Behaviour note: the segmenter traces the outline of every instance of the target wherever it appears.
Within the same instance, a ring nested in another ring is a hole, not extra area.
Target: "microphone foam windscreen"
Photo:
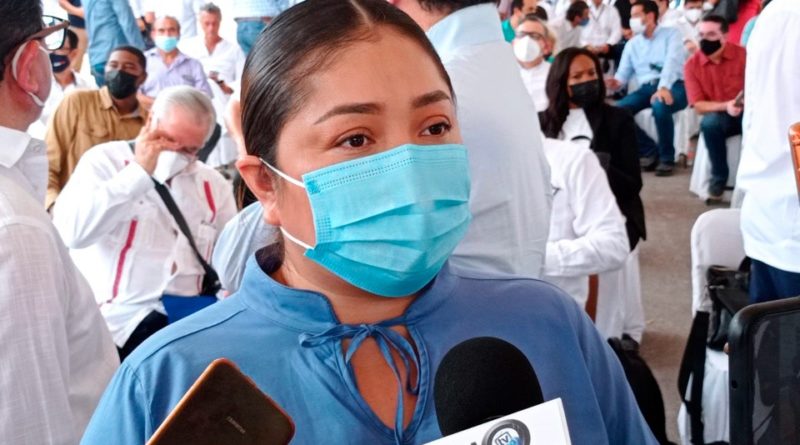
[[[543,396],[535,371],[526,357],[518,348],[503,340],[491,337],[479,337],[462,342],[447,352],[437,370],[434,385],[434,397],[439,427],[444,436],[450,435],[498,418],[532,407],[543,402]]]

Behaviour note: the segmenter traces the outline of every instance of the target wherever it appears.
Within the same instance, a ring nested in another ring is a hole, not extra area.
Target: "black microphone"
[[[434,397],[438,423],[444,437],[504,416],[541,404],[544,400],[536,373],[524,354],[515,346],[506,341],[491,337],[478,337],[460,343],[446,353],[436,373],[434,385]]]

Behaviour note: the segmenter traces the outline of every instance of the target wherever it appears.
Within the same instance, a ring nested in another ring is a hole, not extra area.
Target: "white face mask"
[[[640,34],[644,32],[646,28],[646,25],[644,24],[642,19],[637,17],[638,18],[631,18],[630,21],[630,28],[631,30],[635,35]]]
[[[524,37],[517,39],[513,43],[513,50],[516,57],[520,62],[529,63],[537,59],[541,54],[541,48],[537,41],[536,41],[529,36],[524,36]]]
[[[706,11],[710,11],[714,9],[714,4],[709,1],[705,1],[703,5],[703,10]]]
[[[699,21],[703,14],[703,10],[701,9],[696,9],[692,8],[694,9],[688,9],[684,11],[684,16],[687,20],[688,21],[693,24],[697,23]]]
[[[27,42],[18,47],[12,60],[11,69],[12,67],[12,73],[15,79],[18,80],[18,62],[20,57],[23,52],[25,47],[27,46]],[[40,98],[31,92],[26,91],[33,101],[38,107],[43,108],[47,99],[46,96],[44,99]],[[37,48],[48,56],[47,60],[48,60],[47,66],[49,71],[47,78],[52,78],[52,67],[49,61],[49,54],[37,43]]]
[[[156,167],[152,176],[156,180],[162,184],[175,176],[187,167],[194,160],[183,154],[170,150],[164,150],[159,155]]]

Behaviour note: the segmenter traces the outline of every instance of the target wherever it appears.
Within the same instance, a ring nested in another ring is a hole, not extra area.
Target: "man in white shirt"
[[[0,3],[0,110],[0,139],[3,143],[0,152],[0,325],[0,437],[3,443],[26,445],[43,444],[70,445],[78,442],[108,382],[119,364],[111,339],[93,300],[91,290],[70,259],[43,206],[47,180],[47,162],[44,144],[31,138],[26,132],[28,126],[38,118],[51,86],[52,71],[48,53],[62,44],[66,23],[43,27],[40,2],[27,0],[5,0]]]
[[[206,3],[200,9],[199,22],[203,35],[181,39],[178,46],[181,52],[194,59],[200,61],[209,79],[216,83],[227,98],[234,92],[234,88],[240,80],[244,65],[245,57],[244,53],[236,43],[227,41],[220,36],[219,32],[222,19],[222,13],[219,7],[212,3]]]
[[[524,17],[517,28],[516,37],[513,42],[514,53],[520,65],[520,72],[525,86],[535,105],[537,113],[543,111],[547,108],[549,101],[545,92],[546,83],[550,67],[550,63],[545,60],[545,54],[551,53],[549,31],[545,23],[535,15],[530,14]]]
[[[659,20],[658,25],[665,27],[672,27],[677,26],[679,21],[682,16],[682,11],[675,8],[670,8],[670,0],[654,0],[658,6],[659,12]]]
[[[209,165],[215,167],[223,165],[229,165],[237,159],[237,149],[235,140],[228,132],[222,118],[234,91],[238,91],[245,60],[245,54],[237,43],[226,40],[221,37],[219,32],[222,19],[222,13],[219,7],[213,3],[206,3],[200,8],[199,23],[203,34],[187,39],[181,39],[178,46],[181,52],[201,63],[205,72],[209,79],[209,85],[213,93],[212,99],[222,131],[219,142],[205,161]]]
[[[55,111],[66,94],[76,89],[92,89],[97,88],[94,80],[85,77],[71,67],[77,54],[78,36],[72,30],[67,29],[66,38],[62,47],[50,53],[51,64],[53,71],[52,84],[49,96],[42,111],[41,117],[28,128],[28,132],[33,138],[44,139],[46,133],[48,120]]]
[[[581,35],[581,46],[585,47],[601,58],[607,58],[611,57],[611,48],[622,40],[622,30],[621,19],[619,13],[615,7],[605,4],[603,0],[591,0],[589,4],[589,22],[583,29]]]
[[[150,119],[135,142],[119,141],[99,145],[88,151],[81,159],[54,207],[54,222],[77,264],[89,281],[121,356],[125,356],[151,334],[167,324],[162,296],[194,297],[200,295],[205,272],[189,240],[182,232],[156,189],[156,183],[166,186],[184,217],[198,251],[206,262],[210,259],[218,233],[236,212],[231,185],[215,170],[195,160],[196,154],[209,138],[216,118],[210,99],[201,92],[187,85],[163,89],[154,103]]]
[[[569,6],[564,17],[550,21],[550,23],[556,35],[556,49],[554,54],[557,54],[564,49],[572,47],[580,47],[582,33],[585,27],[589,24],[590,20],[589,16],[590,14],[589,7],[583,0],[578,0]]]
[[[547,162],[542,151],[542,134],[536,120],[536,110],[524,87],[512,49],[504,40],[494,2],[489,0],[473,6],[458,6],[477,3],[469,0],[389,0],[408,14],[426,31],[450,76],[458,99],[458,113],[464,144],[468,147],[472,185],[470,207],[473,219],[466,237],[457,248],[450,261],[457,273],[467,276],[539,277],[543,266],[549,223],[551,191]]]
[[[800,295],[800,201],[792,167],[793,163],[787,138],[787,128],[800,120],[800,84],[796,81],[800,68],[800,2],[793,0],[774,0],[761,14],[748,42],[745,78],[745,98],[743,124],[743,146],[736,184],[745,193],[741,215],[741,223],[745,252],[752,260],[750,296],[753,303]]]
[[[681,17],[677,21],[675,25],[681,33],[683,37],[684,46],[688,55],[692,55],[697,51],[699,39],[698,34],[698,27],[700,22],[704,15],[703,6],[703,0],[685,0],[683,4]]]

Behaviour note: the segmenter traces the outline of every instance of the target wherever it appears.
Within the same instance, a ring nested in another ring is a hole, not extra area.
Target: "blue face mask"
[[[401,297],[417,292],[433,279],[465,234],[471,217],[468,205],[470,186],[466,149],[460,145],[403,145],[392,150],[326,167],[303,175],[302,183],[262,160],[266,166],[291,183],[306,189],[314,217],[316,244],[314,248],[298,239],[281,227],[281,231],[287,239],[306,249],[305,255],[349,283],[373,294],[388,297]]]
[[[584,27],[588,25],[590,21],[590,19],[589,18],[585,18],[579,22],[579,26]]]
[[[171,52],[177,47],[178,43],[178,38],[173,36],[156,36],[154,42],[157,47],[163,51],[167,52]]]

